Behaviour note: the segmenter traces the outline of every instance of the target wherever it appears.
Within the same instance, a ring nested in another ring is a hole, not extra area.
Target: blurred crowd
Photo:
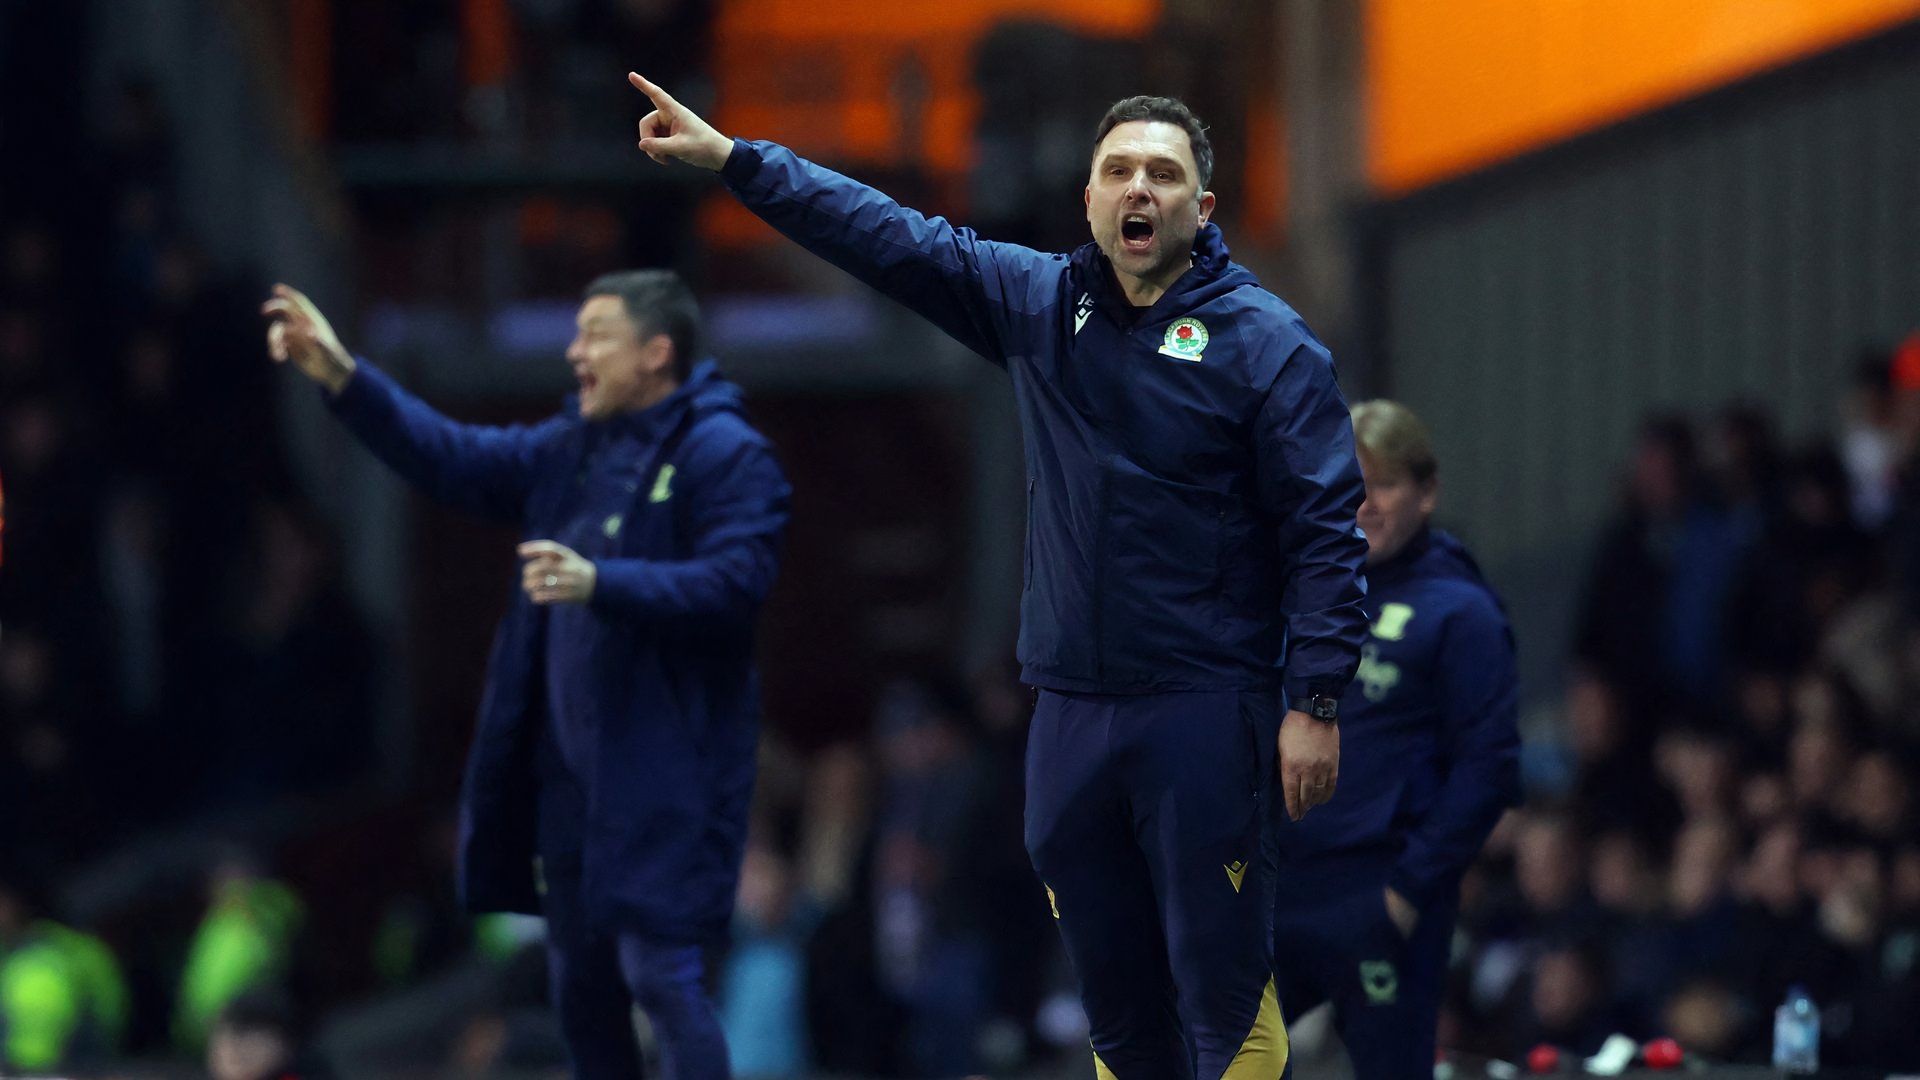
[[[0,464],[8,499],[6,566],[0,577],[0,698],[8,736],[0,749],[0,843],[13,863],[37,867],[86,857],[129,830],[282,797],[338,789],[366,767],[364,721],[372,713],[371,651],[360,619],[344,598],[331,534],[292,485],[280,452],[270,371],[260,361],[254,310],[260,287],[215,269],[175,214],[166,120],[150,84],[127,79],[113,91],[103,133],[74,154],[92,167],[61,180],[89,191],[86,202],[9,197],[0,202]]]
[[[14,7],[0,33],[8,91],[0,105],[0,159],[46,167],[0,170],[0,470],[6,493],[5,567],[0,569],[0,981],[4,1064],[40,1068],[72,1055],[100,1057],[126,1047],[205,1047],[221,1010],[285,964],[299,903],[253,904],[266,893],[228,885],[235,847],[283,832],[266,823],[352,790],[369,769],[375,657],[362,621],[345,598],[330,532],[296,491],[281,460],[270,374],[259,361],[255,307],[261,286],[213,265],[179,215],[168,119],[151,82],[121,77],[88,112],[77,96],[35,106],[11,82],[51,86],[80,66],[60,48],[30,49],[33,12]],[[204,972],[206,964],[247,975],[234,986]],[[236,923],[271,923],[272,934],[226,933]],[[253,1002],[255,1019],[278,1008]]]
[[[1620,503],[1588,562],[1564,696],[1547,739],[1529,746],[1529,803],[1503,823],[1468,882],[1443,1045],[1512,1057],[1541,1042],[1591,1054],[1607,1034],[1670,1035],[1709,1060],[1768,1061],[1773,1010],[1798,985],[1823,1009],[1825,1064],[1911,1068],[1920,1058],[1920,788],[1920,345],[1918,335],[1891,352],[1862,357],[1839,431],[1789,449],[1764,410],[1736,404],[1709,416],[1662,416],[1644,422],[1625,472]]]

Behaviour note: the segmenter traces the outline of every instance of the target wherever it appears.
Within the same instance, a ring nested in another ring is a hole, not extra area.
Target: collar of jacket
[[[1367,566],[1364,572],[1370,584],[1384,584],[1404,577],[1432,548],[1434,541],[1434,531],[1430,526],[1424,525],[1407,542],[1402,548],[1386,560]]]
[[[1117,324],[1124,327],[1156,322],[1194,308],[1232,289],[1259,283],[1251,272],[1233,262],[1219,225],[1210,222],[1197,231],[1192,252],[1193,265],[1137,320],[1108,260],[1095,243],[1086,243],[1072,253],[1071,260],[1080,288],[1086,290]]]
[[[1382,563],[1366,566],[1365,573],[1370,587],[1389,585],[1413,576],[1453,578],[1475,582],[1492,590],[1484,572],[1459,539],[1447,531],[1429,525],[1422,528],[1401,551]],[[1494,593],[1495,603],[1505,612],[1504,602]]]
[[[644,442],[656,441],[666,435],[689,408],[739,410],[740,394],[737,388],[722,376],[715,360],[707,359],[695,364],[687,379],[665,398],[643,409],[623,412],[605,420],[582,422],[590,439],[596,440],[626,435]],[[572,415],[578,414],[578,394],[567,396],[565,410]]]

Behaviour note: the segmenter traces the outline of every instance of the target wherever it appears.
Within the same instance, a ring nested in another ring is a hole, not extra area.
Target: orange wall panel
[[[987,31],[1010,19],[1045,20],[1095,36],[1140,36],[1149,32],[1160,18],[1161,0],[940,0],[931,3],[864,0],[719,0],[713,40],[717,97],[712,119],[723,132],[785,143],[805,154],[856,170],[866,165],[917,170],[946,192],[946,205],[955,207],[965,191],[965,171],[971,166],[979,97],[972,81],[973,51]],[[702,209],[701,233],[710,244],[750,245],[773,234],[726,211]]]
[[[1370,181],[1385,194],[1405,192],[1688,96],[1919,16],[1918,0],[1365,0],[1368,113],[1367,155]]]

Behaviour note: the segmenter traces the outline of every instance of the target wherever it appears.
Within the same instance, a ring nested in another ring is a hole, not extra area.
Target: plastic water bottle
[[[1817,1072],[1820,1035],[1820,1012],[1802,985],[1794,985],[1789,989],[1785,1002],[1776,1008],[1774,1029],[1773,1064],[1775,1068],[1791,1074],[1811,1074]]]

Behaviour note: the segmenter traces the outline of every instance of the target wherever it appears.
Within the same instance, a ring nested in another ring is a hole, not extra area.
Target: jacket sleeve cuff
[[[1305,711],[1312,697],[1323,695],[1339,698],[1346,688],[1342,682],[1324,677],[1288,676],[1283,679],[1282,687],[1287,700],[1287,709]]]
[[[354,356],[355,368],[338,393],[329,391],[323,386],[315,387],[322,400],[331,410],[342,413],[352,413],[364,407],[370,397],[380,396],[386,388],[387,375],[363,357]]]
[[[736,187],[750,180],[758,170],[761,163],[761,156],[757,148],[752,143],[736,137],[733,141],[733,147],[720,171],[723,181],[730,187]]]
[[[595,581],[593,591],[587,602],[589,608],[605,615],[632,615],[647,608],[651,584],[647,568],[643,560],[629,559],[595,559]]]
[[[354,432],[363,433],[369,429],[368,425],[378,424],[381,416],[392,411],[394,387],[387,374],[357,355],[354,371],[337,394],[322,386],[316,386],[315,390],[325,407]]]

